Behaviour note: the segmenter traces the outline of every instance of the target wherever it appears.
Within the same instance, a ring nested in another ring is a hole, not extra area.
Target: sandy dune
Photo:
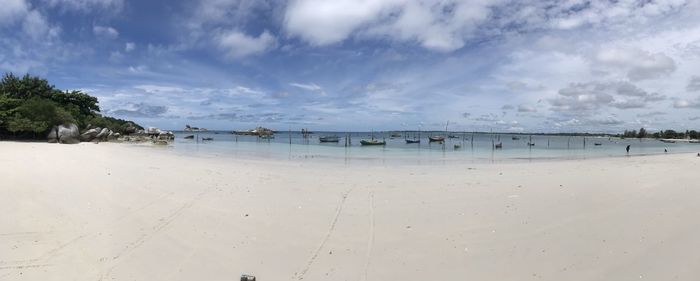
[[[690,154],[505,164],[472,164],[421,166],[370,166],[269,160],[265,161],[181,156],[164,149],[105,143],[70,145],[0,142],[0,280],[238,280],[241,273],[255,274],[259,280],[684,280],[700,279],[700,174],[700,158]]]

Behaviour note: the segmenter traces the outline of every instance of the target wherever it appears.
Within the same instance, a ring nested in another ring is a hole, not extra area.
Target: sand
[[[679,280],[697,280],[700,275],[700,159],[693,154],[685,154],[523,163],[459,164],[424,166],[345,165],[341,163],[326,163],[181,156],[169,150],[112,143],[68,145],[37,143],[0,142],[0,280],[238,280],[242,273],[255,275],[260,280]]]

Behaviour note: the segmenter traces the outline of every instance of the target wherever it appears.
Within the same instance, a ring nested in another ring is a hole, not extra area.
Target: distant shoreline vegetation
[[[5,139],[27,139],[46,140],[47,133],[56,125],[76,124],[81,130],[89,125],[110,128],[115,132],[124,133],[129,126],[134,126],[142,130],[142,127],[130,121],[104,116],[100,112],[97,98],[80,91],[63,91],[52,85],[45,79],[27,74],[20,78],[11,73],[5,73],[0,83],[0,138]]]

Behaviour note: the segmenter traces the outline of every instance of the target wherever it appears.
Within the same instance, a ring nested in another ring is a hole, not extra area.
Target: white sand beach
[[[394,166],[261,160],[183,156],[164,149],[110,143],[66,145],[39,143],[0,142],[0,280],[238,280],[242,273],[254,275],[260,280],[697,280],[700,275],[700,175],[700,156],[685,154],[579,160],[416,166],[406,165]]]

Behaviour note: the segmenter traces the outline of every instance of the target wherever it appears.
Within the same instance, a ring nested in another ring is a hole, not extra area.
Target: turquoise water
[[[170,150],[190,155],[285,159],[326,160],[346,162],[396,162],[422,164],[438,162],[498,162],[515,160],[574,159],[626,156],[625,146],[630,145],[630,155],[663,154],[666,148],[669,153],[694,152],[700,151],[700,144],[684,143],[666,143],[651,139],[631,139],[559,136],[468,133],[449,133],[455,138],[448,138],[442,143],[428,141],[429,132],[421,132],[420,137],[421,143],[409,144],[405,142],[405,138],[411,139],[418,137],[418,133],[402,133],[400,137],[393,137],[388,133],[374,133],[374,138],[387,141],[385,146],[360,146],[360,139],[371,139],[372,134],[367,132],[340,133],[320,132],[312,134],[305,138],[301,133],[277,133],[274,139],[266,140],[253,136],[239,136],[225,132],[211,132],[175,132],[176,138]],[[319,143],[319,136],[336,135],[340,137],[340,143]],[[195,140],[183,139],[186,135],[196,135]],[[493,148],[496,143],[502,143],[502,149]],[[214,138],[210,141],[202,141],[201,138]],[[431,135],[444,135],[444,133],[436,132]],[[346,135],[350,143],[346,146]],[[536,145],[529,146],[530,141]]]

